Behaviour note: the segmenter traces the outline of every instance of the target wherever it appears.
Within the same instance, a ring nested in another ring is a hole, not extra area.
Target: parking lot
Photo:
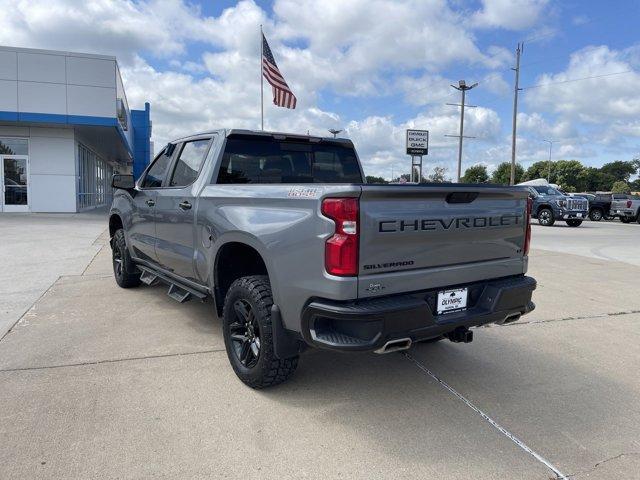
[[[47,241],[31,242],[28,251],[18,235],[4,235],[20,223],[33,223],[32,231],[46,231],[50,216],[11,216],[0,220],[2,258],[13,259],[14,273],[5,270],[2,277],[3,305],[17,305],[4,313],[8,332],[0,342],[0,478],[431,478],[532,478],[638,478],[640,469],[640,297],[637,292],[640,270],[640,225],[615,222],[586,222],[578,229],[559,224],[545,229],[534,224],[529,273],[538,280],[535,311],[514,324],[477,329],[473,344],[434,343],[416,345],[405,355],[348,355],[314,351],[305,354],[294,377],[286,384],[262,392],[249,389],[236,378],[226,359],[219,321],[210,303],[191,302],[181,305],[167,297],[162,286],[122,290],[113,281],[107,239],[95,216],[58,216],[55,228],[74,239],[68,247],[83,253],[52,267]],[[29,298],[19,296],[13,285],[35,285]],[[19,309],[24,302],[33,303],[23,316]],[[41,277],[38,263],[50,273]]]

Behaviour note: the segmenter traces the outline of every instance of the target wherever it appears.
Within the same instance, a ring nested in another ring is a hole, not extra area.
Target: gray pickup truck
[[[619,217],[623,223],[630,223],[636,221],[640,224],[640,198],[624,194],[613,194],[612,197],[610,215],[614,217]]]
[[[288,379],[297,367],[299,354],[310,347],[348,352],[365,351],[384,353],[407,349],[415,342],[446,338],[455,342],[470,342],[474,336],[471,327],[512,322],[534,309],[531,297],[537,282],[526,274],[530,236],[530,203],[523,189],[486,185],[444,184],[402,185],[367,185],[353,144],[348,140],[242,130],[221,130],[175,140],[162,149],[136,183],[131,175],[114,175],[115,194],[109,220],[115,279],[122,288],[162,282],[168,285],[168,294],[177,301],[212,298],[222,325],[228,359],[239,378],[253,388],[267,387]]]

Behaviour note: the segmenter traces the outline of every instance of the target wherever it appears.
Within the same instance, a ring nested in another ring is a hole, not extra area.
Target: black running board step
[[[138,265],[138,268],[142,271],[141,280],[143,275],[150,279],[153,277],[152,282],[156,282],[161,281],[169,286],[167,294],[173,299],[181,303],[183,303],[189,300],[193,297],[203,300],[206,298],[206,294],[180,283],[169,276],[145,266]]]
[[[141,282],[147,285],[151,286],[157,284],[159,280],[157,275],[154,273],[148,270],[142,269],[142,274],[141,272],[140,278]]]
[[[180,303],[183,303],[191,299],[192,293],[180,287],[175,284],[170,284],[167,295]]]

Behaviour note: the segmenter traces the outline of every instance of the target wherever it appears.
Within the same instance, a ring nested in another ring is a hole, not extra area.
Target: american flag
[[[297,101],[295,96],[290,89],[278,68],[270,48],[264,35],[262,35],[263,48],[262,59],[262,72],[268,83],[272,86],[273,96],[273,103],[278,106],[291,109],[295,109]]]

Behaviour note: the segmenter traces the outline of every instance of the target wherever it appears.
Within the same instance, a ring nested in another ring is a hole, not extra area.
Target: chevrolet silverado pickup
[[[636,221],[640,222],[640,198],[629,195],[621,194],[612,194],[613,200],[612,199],[610,214],[615,217],[619,217],[623,223],[630,223]]]
[[[413,343],[447,338],[454,342],[471,342],[474,326],[511,323],[534,308],[531,297],[537,282],[526,275],[530,237],[530,202],[524,189],[489,185],[447,184],[367,185],[355,150],[350,140],[231,129],[177,139],[162,149],[136,182],[132,175],[113,175],[115,192],[109,222],[115,280],[123,289],[161,282],[168,286],[168,294],[177,301],[211,298],[220,321],[228,358],[237,376],[252,388],[264,388],[287,380],[297,367],[299,355],[310,347],[346,352],[367,351],[386,353],[410,348]]]

